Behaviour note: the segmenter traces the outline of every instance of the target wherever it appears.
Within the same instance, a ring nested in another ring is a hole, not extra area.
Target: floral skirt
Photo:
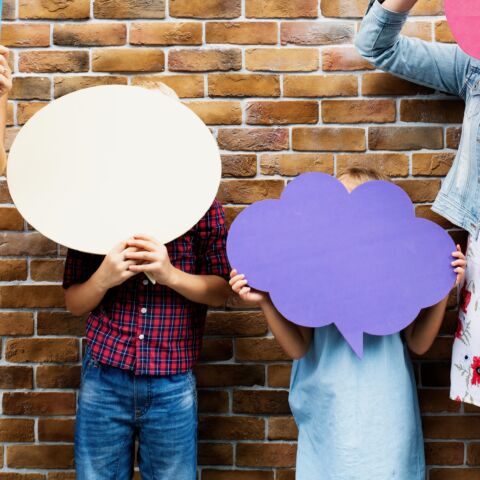
[[[451,381],[451,390],[450,395],[451,399],[480,406],[480,240],[474,240],[471,236],[468,241],[467,254],[467,268],[464,283],[461,287],[458,325],[454,341],[452,356]]]

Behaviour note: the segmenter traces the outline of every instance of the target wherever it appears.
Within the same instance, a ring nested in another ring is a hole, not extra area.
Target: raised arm
[[[471,58],[456,45],[427,42],[419,39],[402,36],[400,32],[408,16],[408,10],[417,2],[413,0],[387,0],[382,4],[376,1],[362,22],[361,29],[356,38],[356,47],[363,57],[379,68],[403,78],[426,86],[463,97],[467,73]]]

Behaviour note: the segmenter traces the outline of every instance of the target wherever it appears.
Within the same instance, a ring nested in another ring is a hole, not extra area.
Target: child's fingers
[[[239,280],[239,281],[235,283],[232,287],[233,291],[236,293],[240,293],[241,289],[247,285],[247,281],[245,280]]]
[[[251,289],[249,288],[251,287],[243,287],[240,291],[239,295],[243,296],[249,293]]]
[[[235,283],[236,283],[241,280],[244,280],[245,276],[243,275],[236,275],[235,277],[231,278],[231,280],[229,282],[232,287]]]
[[[452,266],[466,266],[466,261],[463,259],[459,259],[452,262],[451,263]]]
[[[232,271],[230,273],[230,278],[231,278],[235,277],[238,273],[236,269],[232,269]]]
[[[465,270],[461,267],[456,267],[458,268],[454,269],[454,272],[458,274],[463,274]]]

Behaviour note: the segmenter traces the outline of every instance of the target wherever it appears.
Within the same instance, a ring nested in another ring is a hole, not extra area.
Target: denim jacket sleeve
[[[402,13],[393,12],[384,8],[379,2],[375,2],[370,10],[363,20],[360,31],[357,35],[355,45],[362,56],[379,68],[408,80],[439,90],[464,97],[466,80],[471,58],[460,49],[457,45],[433,43],[400,35],[401,30],[408,16],[408,12]]]

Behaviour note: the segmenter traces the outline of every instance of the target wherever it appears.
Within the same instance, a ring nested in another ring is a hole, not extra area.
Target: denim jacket
[[[465,229],[477,240],[480,228],[480,61],[464,53],[457,45],[432,43],[413,38],[409,38],[399,35],[409,13],[397,13],[386,10],[380,3],[375,2],[363,21],[356,39],[356,46],[362,56],[379,68],[403,78],[438,90],[459,96],[465,100],[466,106],[459,149],[454,162],[433,205],[432,209],[456,225]]]

